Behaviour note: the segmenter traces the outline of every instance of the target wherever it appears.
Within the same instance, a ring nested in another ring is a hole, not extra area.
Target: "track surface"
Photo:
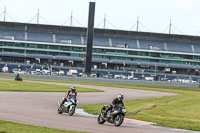
[[[61,115],[57,114],[57,102],[65,93],[51,93],[29,92],[0,92],[0,119],[13,121],[23,123],[39,126],[43,126],[47,127],[63,129],[78,131],[85,131],[99,133],[122,133],[120,132],[132,133],[178,133],[178,131],[173,131],[165,129],[148,127],[139,125],[123,123],[120,127],[116,127],[111,124],[107,123],[100,125],[97,122],[95,118],[84,117],[77,114],[73,116],[69,116],[66,114]],[[176,95],[176,94],[160,92],[139,90],[118,88],[106,87],[95,86],[85,85],[80,85],[76,84],[77,88],[80,87],[94,88],[97,89],[104,90],[104,92],[96,92],[82,93],[78,93],[79,106],[84,105],[106,103],[110,103],[114,97],[115,98],[117,94],[121,93],[125,95],[125,100],[131,100],[149,98]],[[55,84],[64,85],[68,86],[73,84],[59,83],[46,82],[32,81],[24,81],[27,82],[33,82],[51,84]]]

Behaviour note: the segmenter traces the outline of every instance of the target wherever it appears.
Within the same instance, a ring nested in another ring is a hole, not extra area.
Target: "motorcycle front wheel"
[[[75,106],[73,106],[71,107],[70,108],[68,113],[71,117],[75,112]]]
[[[97,119],[97,122],[100,124],[104,124],[105,122],[105,121],[101,116],[100,114]]]
[[[118,114],[114,119],[114,124],[115,126],[119,126],[123,123],[124,117],[124,115],[120,114]]]

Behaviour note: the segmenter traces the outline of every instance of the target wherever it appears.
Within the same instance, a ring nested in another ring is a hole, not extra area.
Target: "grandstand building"
[[[103,69],[116,70],[139,71],[154,72],[154,71],[167,73],[188,74],[197,74],[200,68],[200,37],[183,35],[166,34],[145,32],[125,31],[120,30],[100,29],[94,29],[93,55],[92,60],[93,64],[92,68]],[[86,36],[87,28],[79,27],[58,26],[50,25],[33,24],[9,22],[0,22],[0,61],[5,62],[24,63],[28,62],[33,63],[48,64],[62,66],[84,67],[86,51]]]

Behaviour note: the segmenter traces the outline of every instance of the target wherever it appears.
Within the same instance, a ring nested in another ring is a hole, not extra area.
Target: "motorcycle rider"
[[[18,72],[15,78],[15,80],[20,80],[21,78]]]
[[[117,98],[115,98],[112,102],[112,104],[109,104],[111,105],[106,108],[103,108],[103,110],[105,110],[103,114],[103,117],[105,117],[108,111],[111,110],[116,107],[120,104],[122,104],[124,107],[123,98],[124,98],[123,94],[119,94],[118,93]]]
[[[64,99],[60,105],[60,109],[64,103],[64,102],[68,101],[68,100],[73,98],[76,103],[77,92],[76,91],[76,87],[74,86],[72,86],[71,89],[66,92],[66,95]]]

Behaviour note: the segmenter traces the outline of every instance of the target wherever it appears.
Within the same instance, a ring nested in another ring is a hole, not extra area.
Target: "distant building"
[[[94,34],[93,57],[92,56],[93,66],[97,69],[108,69],[134,71],[140,71],[153,72],[155,71],[160,72],[182,74],[195,74],[200,68],[200,37],[183,35],[165,34],[145,32],[125,31],[119,30],[99,29],[95,29]],[[26,63],[27,61],[31,64],[35,63],[65,66],[84,67],[86,46],[86,33],[87,29],[82,27],[74,27],[60,26],[46,25],[22,23],[10,22],[0,22],[0,59],[4,62],[13,62]]]

